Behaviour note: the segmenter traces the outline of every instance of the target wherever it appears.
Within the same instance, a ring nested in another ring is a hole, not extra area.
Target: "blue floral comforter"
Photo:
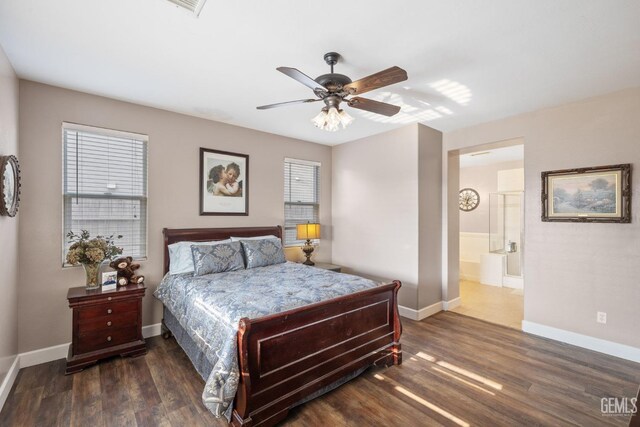
[[[239,372],[237,357],[237,336],[239,320],[244,317],[253,319],[353,293],[377,286],[374,281],[351,275],[337,273],[290,262],[269,266],[194,277],[190,274],[166,275],[154,294],[171,312],[214,367],[207,380],[203,394],[203,403],[217,417],[224,415],[230,420],[233,400],[238,386]]]

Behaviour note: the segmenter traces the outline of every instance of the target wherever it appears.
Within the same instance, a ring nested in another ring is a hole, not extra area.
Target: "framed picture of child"
[[[248,215],[248,189],[249,155],[240,154],[203,148],[200,148],[200,215]]]

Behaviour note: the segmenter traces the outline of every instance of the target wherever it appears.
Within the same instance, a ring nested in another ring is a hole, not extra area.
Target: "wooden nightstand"
[[[319,268],[336,272],[340,273],[342,267],[338,265],[327,263],[316,262],[314,266],[313,267]]]
[[[70,288],[67,296],[69,307],[73,309],[73,331],[72,344],[69,349],[67,361],[66,374],[78,372],[102,359],[116,355],[125,356],[138,356],[146,354],[146,344],[142,336],[142,302],[146,289],[144,285],[129,285],[124,287],[120,287],[116,290],[104,292],[100,289],[88,291],[83,287]]]

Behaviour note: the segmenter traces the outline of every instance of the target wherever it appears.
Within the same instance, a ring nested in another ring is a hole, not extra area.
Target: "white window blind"
[[[286,158],[284,164],[284,169],[285,181],[284,185],[285,203],[285,215],[284,242],[286,246],[300,245],[305,242],[301,240],[297,240],[296,231],[296,225],[306,223],[319,223],[319,198],[320,176],[320,163]]]
[[[124,237],[114,240],[117,246],[123,248],[123,255],[139,259],[146,257],[147,233],[147,136],[85,126],[63,123],[63,200],[64,204],[63,227],[63,264],[69,245],[66,235],[70,230],[79,235],[81,230],[89,230],[91,237],[100,236],[120,235]]]

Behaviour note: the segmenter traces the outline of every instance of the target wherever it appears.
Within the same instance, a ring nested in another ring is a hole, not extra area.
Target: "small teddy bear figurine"
[[[130,257],[121,257],[116,259],[109,264],[111,268],[115,269],[117,272],[117,282],[119,286],[125,286],[129,284],[142,284],[144,281],[144,276],[135,274],[135,270],[140,269],[140,264],[132,263],[133,259],[129,256]]]

